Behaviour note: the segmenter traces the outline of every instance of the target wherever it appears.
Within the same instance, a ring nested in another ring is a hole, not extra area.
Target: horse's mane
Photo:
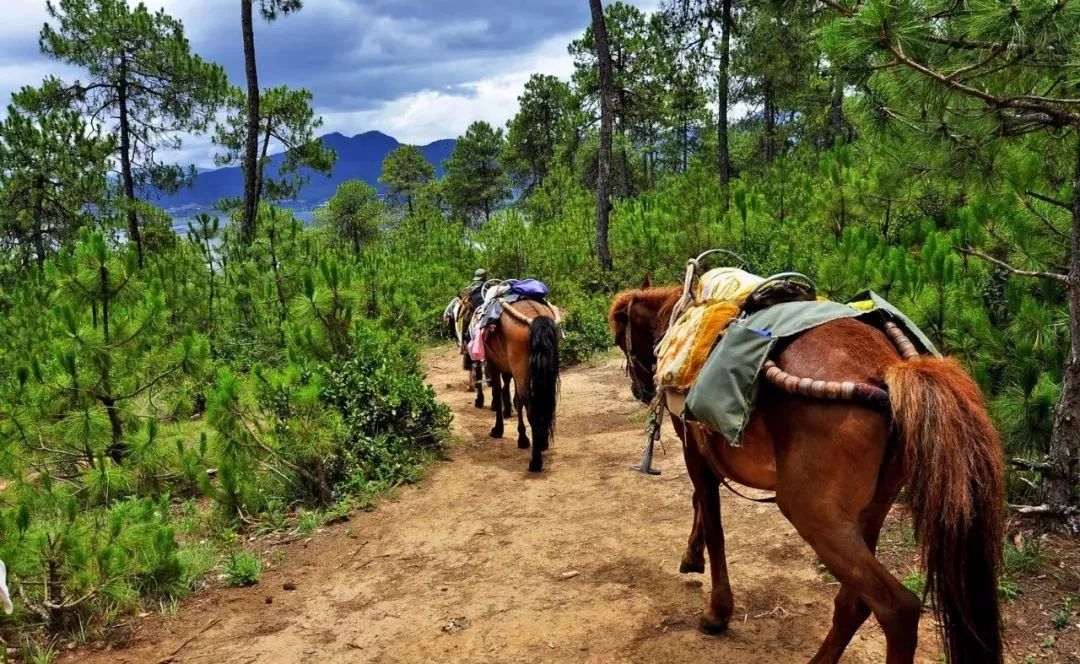
[[[622,331],[621,325],[625,325],[627,309],[631,302],[639,302],[644,304],[650,309],[656,311],[656,315],[661,327],[660,332],[665,332],[671,312],[682,293],[682,286],[661,286],[625,291],[618,294],[610,307],[608,319],[612,330],[618,336]]]

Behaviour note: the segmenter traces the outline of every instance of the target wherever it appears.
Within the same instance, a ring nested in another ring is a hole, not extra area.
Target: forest
[[[1010,460],[1007,497],[1014,513],[1056,529],[1076,529],[1080,492],[1080,6],[1062,0],[980,1],[924,0],[668,0],[653,14],[620,2],[590,1],[593,20],[567,48],[575,67],[568,80],[537,72],[520,92],[518,112],[503,126],[474,122],[460,138],[442,179],[411,145],[397,149],[383,164],[384,198],[368,182],[346,182],[308,226],[275,204],[292,198],[309,176],[332,169],[336,154],[319,143],[312,94],[301,87],[259,88],[253,25],[303,11],[301,0],[241,0],[247,80],[229,82],[222,67],[193,53],[182,22],[127,0],[51,0],[40,51],[78,74],[32,82],[12,96],[0,128],[0,558],[6,563],[16,611],[0,620],[0,649],[45,656],[59,643],[88,638],[147,606],[159,610],[204,587],[211,572],[238,587],[258,581],[262,561],[242,546],[249,533],[308,532],[420,476],[449,438],[450,413],[425,382],[420,350],[448,335],[441,312],[478,266],[493,276],[540,278],[566,312],[563,362],[578,363],[613,347],[605,315],[614,292],[640,284],[681,282],[687,259],[717,246],[739,253],[756,274],[801,271],[837,300],[873,288],[909,314],[944,352],[960,358],[982,389]],[[246,187],[179,235],[149,193],[182,188],[194,169],[161,159],[185,135],[211,135],[220,165],[243,165]],[[287,151],[283,168],[266,171],[272,145]]]

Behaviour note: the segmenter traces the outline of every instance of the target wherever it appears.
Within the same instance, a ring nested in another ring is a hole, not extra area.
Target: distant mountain
[[[323,143],[337,152],[338,158],[330,177],[315,173],[308,173],[310,180],[301,191],[297,199],[286,203],[291,207],[314,207],[329,199],[341,183],[358,178],[377,188],[380,193],[385,193],[385,187],[378,181],[385,156],[402,144],[394,138],[376,131],[370,131],[350,138],[336,132],[320,137]],[[243,174],[239,166],[213,170],[199,171],[191,188],[184,188],[172,195],[159,195],[151,201],[174,214],[188,214],[212,208],[221,198],[240,197],[243,192]],[[445,139],[420,147],[426,159],[436,167],[436,177],[443,177],[443,160],[449,158],[456,144],[454,139]],[[273,174],[283,161],[284,155],[278,154],[271,157],[268,172]]]

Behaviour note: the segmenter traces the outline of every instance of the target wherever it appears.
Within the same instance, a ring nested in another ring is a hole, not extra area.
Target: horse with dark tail
[[[537,473],[543,469],[543,452],[547,450],[554,433],[559,382],[559,343],[560,333],[553,309],[545,303],[529,300],[503,304],[503,312],[497,324],[484,338],[485,352],[488,369],[490,374],[496,421],[490,433],[493,438],[502,438],[504,431],[504,418],[511,416],[511,379],[518,390],[513,402],[518,409],[518,446],[522,449],[532,448],[529,470]],[[524,422],[526,414],[532,433],[531,445]]]

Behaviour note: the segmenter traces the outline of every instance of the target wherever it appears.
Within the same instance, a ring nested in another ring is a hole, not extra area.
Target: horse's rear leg
[[[916,650],[921,603],[917,596],[905,588],[875,557],[867,537],[867,530],[878,531],[883,514],[875,513],[873,527],[866,515],[872,507],[882,509],[877,504],[879,495],[863,510],[855,514],[848,513],[849,495],[843,496],[835,493],[834,488],[825,483],[795,494],[782,492],[777,496],[780,507],[802,536],[814,549],[825,566],[842,584],[841,593],[837,598],[833,627],[814,662],[836,662],[859,625],[866,618],[857,598],[874,613],[885,634],[887,649],[886,664],[912,664]]]
[[[488,384],[490,388],[492,397],[491,409],[494,413],[500,411],[502,407],[502,397],[501,374],[496,368],[492,367],[488,377]]]
[[[483,408],[485,404],[485,400],[483,388],[484,366],[484,361],[477,361],[473,363],[473,381],[476,392],[476,397],[474,402],[474,406],[479,409]]]
[[[492,371],[491,380],[493,407],[496,419],[494,425],[490,431],[490,437],[497,439],[502,438],[504,433],[504,418],[501,403],[503,391],[502,385],[503,377],[501,372],[497,371]]]
[[[712,634],[719,633],[727,629],[734,606],[726,562],[725,541],[722,522],[718,479],[708,466],[697,444],[699,434],[694,432],[683,448],[688,472],[694,485],[694,500],[695,510],[700,513],[700,529],[708,552],[712,589],[707,607],[700,618],[699,624],[702,631]],[[695,529],[699,518],[695,515]]]
[[[871,613],[870,608],[860,595],[856,587],[844,583],[834,601],[834,611],[832,625],[830,631],[811,664],[837,664],[855,634]],[[899,463],[893,463],[883,476],[872,503],[864,512],[863,539],[871,553],[876,552],[876,548],[883,523],[902,485],[902,470]]]
[[[524,403],[520,391],[516,391],[514,398],[514,402],[518,418],[518,447],[521,449],[528,449],[530,446],[530,441],[527,434],[524,415]]]
[[[512,375],[508,373],[503,375],[502,379],[503,383],[502,401],[504,418],[508,418],[512,416],[513,413],[511,404],[512,402],[511,389]]]

